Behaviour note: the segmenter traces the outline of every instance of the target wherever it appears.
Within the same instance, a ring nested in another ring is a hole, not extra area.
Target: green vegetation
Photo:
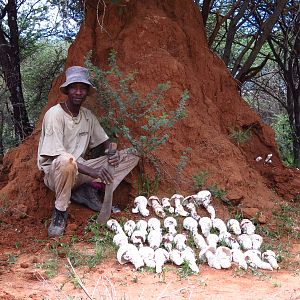
[[[243,130],[239,128],[234,128],[230,129],[230,135],[229,133],[230,138],[234,140],[236,144],[240,146],[241,145],[245,144],[250,140],[251,136],[251,127],[250,127],[245,130]]]

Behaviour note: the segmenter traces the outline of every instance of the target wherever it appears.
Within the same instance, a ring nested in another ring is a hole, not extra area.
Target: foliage
[[[206,181],[209,174],[207,171],[200,171],[199,173],[193,176],[194,185],[196,190],[200,190],[206,185]]]
[[[185,104],[189,97],[187,89],[184,91],[178,103],[178,106],[175,111],[167,111],[162,102],[167,92],[170,87],[170,83],[160,83],[154,89],[143,96],[132,88],[135,72],[124,75],[119,68],[116,62],[116,52],[112,50],[108,58],[110,69],[105,71],[93,65],[90,60],[86,60],[86,65],[91,70],[94,75],[93,82],[97,88],[98,92],[97,98],[99,103],[105,112],[104,116],[100,119],[101,123],[110,136],[121,134],[131,144],[133,149],[142,157],[146,157],[152,151],[163,144],[168,140],[168,135],[165,131],[171,128],[180,120],[186,116]],[[134,124],[138,127],[137,133],[133,133],[128,124]]]
[[[284,163],[289,166],[292,166],[293,162],[293,145],[292,138],[293,132],[291,128],[289,123],[288,116],[284,114],[279,114],[275,116],[272,126],[275,132],[275,136],[281,158]]]
[[[236,129],[230,129],[230,138],[232,138],[239,146],[248,142],[251,136],[251,127],[250,127],[245,130],[243,132],[243,130],[238,128]]]

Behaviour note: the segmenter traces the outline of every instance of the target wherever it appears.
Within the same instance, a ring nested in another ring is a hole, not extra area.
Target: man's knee
[[[77,172],[78,169],[77,166],[76,160],[74,156],[68,153],[63,153],[57,157],[53,162],[54,168],[54,170],[58,171],[61,173],[70,173]]]

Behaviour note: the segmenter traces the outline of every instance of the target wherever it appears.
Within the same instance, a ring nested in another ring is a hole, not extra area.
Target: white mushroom
[[[244,253],[246,262],[251,268],[256,269],[258,268],[266,270],[273,270],[272,266],[267,262],[261,260],[260,256],[260,252],[256,250],[249,250]]]
[[[186,207],[190,214],[192,218],[193,218],[197,221],[199,221],[201,217],[198,215],[195,204],[191,202],[187,204]]]
[[[250,234],[249,236],[252,242],[252,249],[257,250],[259,250],[262,244],[263,240],[262,236],[261,236],[257,234]]]
[[[130,220],[126,221],[123,227],[124,227],[124,231],[127,235],[128,236],[130,237],[132,234],[136,226],[136,224],[133,220]]]
[[[269,250],[265,251],[262,255],[262,259],[266,261],[271,265],[273,269],[277,269],[278,270],[280,268],[277,261],[275,253],[271,250]]]
[[[172,233],[167,233],[165,234],[164,234],[162,238],[162,242],[164,246],[165,249],[170,252],[172,249],[173,245],[174,237]]]
[[[213,206],[212,205],[208,205],[206,208],[207,212],[210,214],[210,218],[213,219],[214,219],[216,214],[215,215],[215,210]]]
[[[182,258],[186,261],[190,269],[195,273],[199,273],[199,268],[196,263],[195,253],[194,252],[190,247],[186,247],[181,253]]]
[[[210,234],[210,230],[212,229],[212,220],[210,218],[206,217],[202,217],[201,219],[200,217],[199,224],[201,228],[202,234],[203,234],[205,238],[206,237]]]
[[[126,244],[119,248],[117,254],[117,259],[120,264],[124,264],[128,262],[131,262],[135,267],[135,269],[139,269],[140,267],[144,266],[144,263],[142,258],[140,254],[139,255],[139,251],[134,245],[130,244]]]
[[[185,243],[187,239],[186,235],[182,234],[176,234],[174,238],[175,248],[179,250],[179,251],[183,251],[187,246]]]
[[[161,200],[162,205],[163,209],[171,214],[173,214],[175,210],[174,207],[171,206],[170,199],[166,197],[163,197]]]
[[[272,157],[273,155],[272,154],[268,154],[265,160],[265,162],[271,164],[272,162]]]
[[[206,208],[211,202],[211,192],[207,190],[203,190],[198,192],[195,198],[195,201],[197,205],[202,205]]]
[[[214,218],[216,219],[212,219],[212,226],[213,228],[218,230],[219,232],[219,234],[223,234],[227,232],[227,228],[224,222],[224,221],[219,218]]]
[[[235,234],[235,235],[239,235],[241,234],[241,230],[240,225],[238,220],[234,219],[229,219],[227,223],[227,227],[228,231],[229,231]]]
[[[151,268],[155,268],[156,265],[154,257],[154,249],[150,248],[152,247],[141,247],[139,250],[139,252],[146,266]]]
[[[237,236],[237,241],[238,241],[240,245],[243,250],[248,250],[252,249],[252,245],[253,247],[252,241],[249,235],[245,234],[240,234],[242,235]]]
[[[160,231],[161,229],[161,224],[159,219],[155,218],[151,218],[148,220],[147,227],[149,232],[153,230],[155,230]]]
[[[198,223],[194,218],[190,217],[186,217],[183,221],[183,228],[193,233],[193,232],[197,232],[198,227]]]
[[[214,254],[216,254],[216,249],[213,247],[206,247],[208,248],[201,250],[199,256],[200,260],[205,261],[207,261],[209,266],[212,268],[219,269],[221,269],[221,265],[219,259],[218,261],[218,257]]]
[[[221,246],[216,249],[216,255],[220,263],[221,267],[225,269],[226,268],[230,268],[231,266],[232,256],[231,249],[227,247],[223,246]]]
[[[175,209],[175,214],[178,215],[183,216],[185,217],[189,215],[189,213],[183,209],[182,202],[184,198],[182,195],[178,194],[174,194],[171,198],[171,202],[174,203]]]
[[[120,234],[119,233],[126,235],[121,226],[115,219],[111,219],[107,221],[107,227],[116,234]]]
[[[168,218],[165,218],[164,222],[164,226],[168,231],[170,233],[174,235],[178,234],[177,233],[176,226],[177,228],[177,222],[175,218],[171,217],[166,217]]]
[[[115,235],[113,239],[113,242],[118,248],[124,245],[128,244],[128,237],[125,235],[121,233],[119,233]]]
[[[165,262],[169,260],[169,254],[165,249],[159,248],[155,250],[155,256],[154,254],[156,266],[156,273],[160,273],[162,272],[162,268],[165,263]]]
[[[250,234],[254,234],[255,232],[256,227],[255,226],[252,222],[251,220],[247,219],[243,219],[240,224],[242,233],[250,235]]]
[[[170,261],[174,262],[177,266],[179,266],[183,264],[184,260],[181,254],[181,253],[182,252],[177,249],[172,249],[169,253],[169,257]]]
[[[211,247],[217,248],[217,244],[219,240],[219,239],[218,235],[214,234],[209,234],[206,239],[207,241],[208,246]]]
[[[156,196],[150,196],[148,200],[148,205],[152,206],[155,213],[158,217],[163,218],[166,216],[166,215],[158,197]]]
[[[247,270],[247,262],[246,262],[244,253],[239,249],[233,249],[231,250],[232,256],[232,261],[238,264],[238,267],[242,269]]]
[[[149,210],[147,208],[147,202],[148,202],[146,197],[142,196],[139,196],[135,198],[134,203],[134,208],[132,209],[132,213],[139,213],[143,216],[145,217],[149,216]]]
[[[136,226],[135,230],[139,230],[147,232],[147,229],[148,225],[147,221],[143,220],[139,220],[136,224]]]
[[[155,250],[159,248],[162,241],[162,235],[160,230],[154,230],[150,231],[147,237],[147,239],[149,246]]]
[[[197,248],[199,248],[201,250],[205,249],[208,246],[203,236],[197,232],[194,232],[193,235],[193,240]]]
[[[143,230],[135,230],[132,234],[130,238],[131,242],[138,247],[144,246],[142,245],[144,244],[146,240],[147,232]]]

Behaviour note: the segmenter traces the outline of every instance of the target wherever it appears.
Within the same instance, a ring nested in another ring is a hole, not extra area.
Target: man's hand
[[[113,166],[117,166],[119,165],[120,157],[118,149],[117,151],[116,149],[116,153],[110,156],[108,156],[108,163]]]
[[[108,184],[112,182],[113,181],[113,177],[112,176],[106,167],[102,166],[103,167],[93,168],[77,163],[79,173],[81,173],[89,176],[95,179],[99,179],[99,181],[104,182],[102,183]]]

